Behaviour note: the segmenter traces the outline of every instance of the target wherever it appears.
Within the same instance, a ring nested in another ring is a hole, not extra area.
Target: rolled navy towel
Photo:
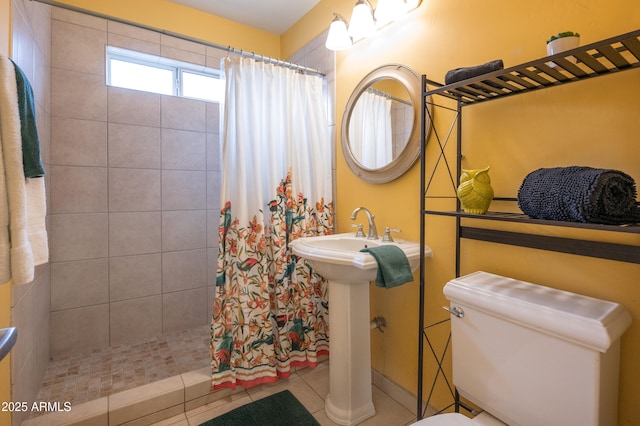
[[[636,223],[640,221],[640,210],[636,201],[637,191],[634,179],[621,171],[580,166],[541,168],[526,176],[518,192],[518,205],[523,212],[533,218],[563,221],[619,225],[629,223]]]
[[[448,71],[445,76],[445,85],[447,85],[481,75],[503,69],[504,67],[502,59],[497,59],[484,64],[475,66],[458,68]]]

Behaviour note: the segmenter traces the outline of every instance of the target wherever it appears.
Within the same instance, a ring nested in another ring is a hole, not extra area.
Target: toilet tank
[[[451,314],[453,381],[460,394],[509,425],[581,425],[616,426],[620,338],[631,322],[630,314],[619,304],[479,271],[450,281],[444,286],[444,294],[451,303],[451,308],[457,307],[462,313],[461,317]]]

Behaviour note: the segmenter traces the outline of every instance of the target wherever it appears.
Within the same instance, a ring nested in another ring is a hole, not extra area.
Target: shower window
[[[220,77],[221,73],[217,70],[201,66],[115,47],[108,45],[107,50],[106,71],[107,85],[168,95],[192,98],[213,102],[222,102],[224,95],[224,82]]]

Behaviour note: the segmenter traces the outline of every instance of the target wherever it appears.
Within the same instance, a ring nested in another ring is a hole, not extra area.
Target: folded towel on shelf
[[[21,129],[22,152],[24,175],[26,178],[43,177],[45,173],[41,160],[40,151],[40,145],[37,128],[34,97],[32,87],[26,76],[17,64],[13,63],[15,72],[18,100],[20,124]]]
[[[538,169],[526,176],[518,192],[518,205],[523,212],[533,218],[562,221],[618,225],[629,223],[636,223],[640,221],[640,210],[636,201],[637,191],[633,178],[620,171],[579,166],[547,168]]]
[[[458,68],[448,71],[445,76],[445,85],[447,85],[481,75],[503,69],[504,65],[502,59],[497,59],[484,64],[475,66]]]
[[[376,259],[378,266],[377,276],[375,282],[378,287],[389,288],[401,285],[408,282],[413,281],[413,277],[408,260],[403,250],[392,244],[384,244],[379,246],[365,248],[359,251],[369,253]]]

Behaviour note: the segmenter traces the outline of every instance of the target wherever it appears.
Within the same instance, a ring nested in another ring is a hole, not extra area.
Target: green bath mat
[[[309,426],[320,426],[320,424],[291,393],[290,391],[286,390],[240,407],[201,424],[200,426]]]

